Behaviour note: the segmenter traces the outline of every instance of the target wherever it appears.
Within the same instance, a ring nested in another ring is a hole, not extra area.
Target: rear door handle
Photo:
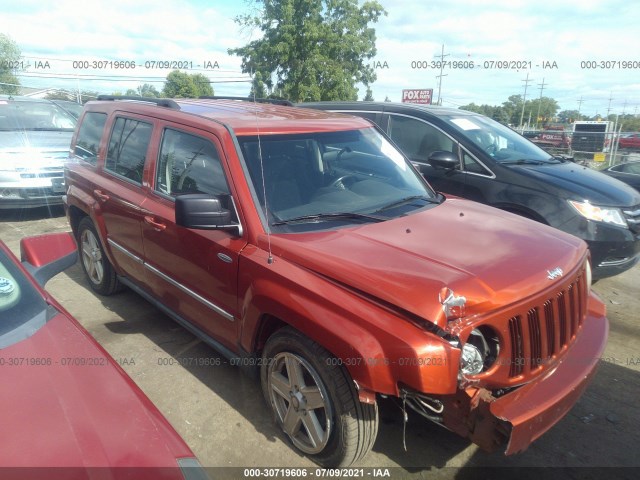
[[[156,231],[160,232],[165,230],[166,229],[166,225],[155,221],[153,216],[145,216],[144,219],[145,222],[153,227]]]
[[[94,195],[98,198],[99,201],[104,202],[108,201],[110,199],[109,195],[103,193],[99,190],[97,189],[93,191]]]

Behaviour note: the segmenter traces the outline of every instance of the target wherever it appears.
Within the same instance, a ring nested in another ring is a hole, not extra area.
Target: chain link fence
[[[524,136],[552,155],[557,156],[563,155],[573,158],[575,162],[599,169],[631,161],[640,161],[640,133],[636,132],[576,132],[565,130],[560,127],[537,131],[531,130],[521,132]]]

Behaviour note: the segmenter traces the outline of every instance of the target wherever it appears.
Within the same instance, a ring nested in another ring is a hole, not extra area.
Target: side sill
[[[177,323],[215,350],[228,360],[232,366],[239,367],[242,372],[253,378],[259,378],[259,369],[257,366],[259,363],[254,353],[250,353],[242,350],[237,354],[220,343],[198,327],[188,321],[171,309],[159,302],[150,294],[141,288],[126,277],[119,276],[118,280],[164,313]]]

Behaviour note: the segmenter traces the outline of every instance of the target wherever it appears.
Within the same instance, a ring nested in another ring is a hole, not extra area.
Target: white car
[[[0,209],[49,206],[62,203],[62,196],[65,192],[63,169],[64,162],[68,154],[70,142],[77,120],[65,110],[48,100],[2,95],[0,99]]]

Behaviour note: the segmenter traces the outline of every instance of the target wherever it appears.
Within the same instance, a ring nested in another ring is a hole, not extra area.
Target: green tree
[[[374,97],[373,96],[372,91],[370,87],[367,87],[366,95],[365,96],[363,100],[364,101],[375,101]]]
[[[559,107],[556,100],[549,97],[544,97],[543,97],[526,102],[525,110],[532,112],[532,123],[540,125],[540,124],[545,125],[553,122],[559,109]]]
[[[256,72],[253,77],[252,84],[249,96],[257,98],[266,98],[268,94],[266,88],[263,78],[262,74],[260,72]]]
[[[7,94],[18,94],[20,82],[16,75],[21,57],[21,51],[17,44],[7,35],[0,33],[0,93]]]
[[[146,83],[142,85],[137,87],[137,94],[141,96],[146,97],[156,98],[160,97],[160,92],[153,85]]]
[[[582,120],[585,118],[584,115],[581,115],[578,110],[561,110],[557,115],[559,122],[564,123],[571,123],[578,120]]]
[[[367,86],[375,81],[376,74],[367,61],[375,56],[375,30],[368,25],[377,22],[380,16],[387,13],[376,0],[365,1],[360,8],[357,0],[259,0],[263,7],[258,15],[245,15],[236,18],[236,23],[245,28],[258,28],[262,34],[260,40],[255,40],[242,47],[228,50],[229,54],[242,56],[242,72],[262,72],[263,80],[270,92],[276,90],[292,101],[331,100],[356,100],[358,91],[356,85],[362,83]]]
[[[616,129],[621,129],[622,132],[636,132],[640,131],[640,116],[629,114],[625,114],[618,116]]]
[[[94,100],[98,97],[98,92],[94,91],[88,91],[84,90],[80,91],[79,96],[77,91],[73,91],[64,89],[59,89],[54,91],[48,92],[45,97],[46,99],[55,100],[66,100],[76,102],[85,103],[90,100]]]
[[[505,112],[509,119],[508,123],[515,125],[519,125],[522,112],[523,100],[521,95],[511,95],[506,102],[503,102],[502,106]],[[528,120],[528,115],[525,113],[523,120],[524,121]]]
[[[189,74],[178,70],[174,70],[168,74],[162,93],[163,96],[173,98],[196,98],[200,96],[211,96],[214,92],[207,77],[202,74]]]
[[[503,106],[492,106],[487,104],[479,105],[474,104],[476,103],[472,103],[467,105],[459,107],[460,109],[475,112],[489,117],[501,123],[506,124],[510,123],[510,116],[506,110]]]

